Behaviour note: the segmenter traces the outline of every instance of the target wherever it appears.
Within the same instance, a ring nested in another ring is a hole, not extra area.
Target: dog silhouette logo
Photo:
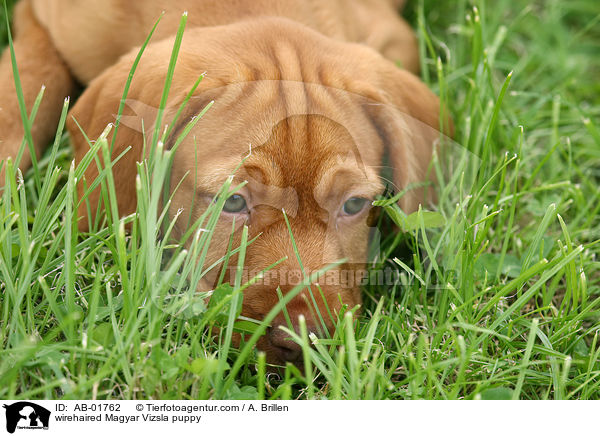
[[[9,433],[14,433],[17,428],[22,429],[27,429],[31,430],[36,429],[48,429],[51,412],[48,410],[34,403],[22,401],[14,403],[11,405],[2,405],[6,410],[6,428]]]

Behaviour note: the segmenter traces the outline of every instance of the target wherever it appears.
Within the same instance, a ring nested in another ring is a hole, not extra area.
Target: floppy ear
[[[153,65],[152,61],[140,63],[130,87],[111,156],[112,161],[129,147],[131,147],[113,167],[113,172],[119,213],[122,217],[136,211],[136,163],[143,159],[144,131],[149,132],[153,128],[164,83],[166,65]],[[69,114],[67,126],[74,149],[76,162],[79,164],[90,148],[87,138],[92,142],[98,138],[110,123],[115,123],[126,81],[133,61],[132,57],[126,57],[92,81]],[[88,200],[81,203],[78,210],[80,219],[79,228],[86,231],[94,221],[101,196],[101,190],[99,186],[88,196]],[[80,199],[100,173],[95,159],[87,168],[83,180],[78,183],[78,194]],[[108,166],[99,151],[98,158],[101,163],[100,171]],[[109,146],[113,143],[114,126],[107,139]]]
[[[375,108],[378,112],[376,125],[388,152],[390,164],[393,168],[395,191],[410,189],[400,200],[400,206],[407,214],[416,211],[420,204],[435,200],[433,189],[422,185],[435,182],[434,172],[430,170],[434,144],[439,138],[441,133],[452,135],[452,124],[449,116],[444,116],[444,122],[440,121],[440,103],[438,97],[420,80],[413,74],[387,63],[379,70],[379,81],[380,99],[385,105]],[[411,183],[416,186],[410,190]]]

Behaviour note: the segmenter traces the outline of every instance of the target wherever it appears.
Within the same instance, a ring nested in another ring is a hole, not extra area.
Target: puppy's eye
[[[225,201],[223,208],[224,211],[230,213],[239,213],[244,212],[247,208],[246,200],[240,195],[234,194]]]
[[[345,215],[353,216],[357,214],[363,210],[368,201],[367,199],[359,197],[352,197],[344,203],[342,210]]]

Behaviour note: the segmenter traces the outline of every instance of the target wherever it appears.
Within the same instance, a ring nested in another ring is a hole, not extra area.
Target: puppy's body
[[[399,2],[395,0],[252,0],[182,0],[175,2],[164,0],[129,1],[125,0],[91,1],[87,0],[33,0],[33,7],[36,16],[49,33],[52,40],[78,80],[86,84],[118,60],[120,56],[142,43],[163,10],[164,15],[156,34],[156,41],[175,34],[182,11],[189,11],[189,27],[208,27],[253,20],[260,17],[283,17],[302,24],[334,39],[343,41],[364,43],[395,61],[402,61],[405,68],[414,71],[418,68],[418,60],[413,33],[396,12]]]
[[[104,3],[72,0],[24,0],[16,18],[34,27],[41,40],[52,49],[53,62],[49,69],[58,81],[52,100],[42,109],[45,125],[52,125],[60,96],[73,86],[73,78],[89,85],[71,112],[68,125],[78,161],[90,149],[77,124],[94,139],[115,119],[123,88],[139,46],[163,8],[167,11],[138,67],[128,95],[128,105],[116,139],[115,156],[131,145],[132,149],[113,168],[120,213],[135,212],[135,162],[141,160],[145,129],[151,130],[167,71],[175,33],[182,9],[188,11],[189,19],[173,80],[166,117],[168,123],[201,73],[208,72],[173,132],[177,132],[212,99],[215,104],[178,148],[173,169],[174,186],[183,181],[173,200],[171,214],[181,207],[191,210],[193,219],[202,215],[221,186],[252,147],[252,153],[234,177],[248,183],[239,194],[244,202],[241,210],[223,212],[206,262],[216,262],[227,248],[233,221],[248,224],[251,237],[260,236],[248,249],[246,267],[257,272],[286,257],[276,269],[277,277],[270,283],[260,282],[246,289],[242,315],[259,319],[265,316],[277,301],[277,287],[285,293],[294,287],[287,272],[300,270],[281,210],[286,210],[306,274],[342,258],[348,261],[333,272],[353,275],[365,267],[369,204],[383,188],[379,173],[385,149],[394,168],[394,183],[400,188],[424,179],[431,156],[431,144],[439,119],[439,101],[414,75],[397,67],[390,59],[417,70],[415,36],[394,12],[397,0],[345,0],[311,1],[281,0],[180,1],[175,9],[169,2],[112,0]],[[317,310],[324,314],[339,310],[341,302],[351,307],[361,302],[358,283],[343,285],[334,279],[320,284],[325,298],[313,301],[306,291],[291,302],[286,309],[294,323],[303,314],[311,329],[317,329]],[[285,321],[280,315],[269,333],[259,344],[272,363],[298,359],[298,350],[276,327]],[[0,118],[0,134],[10,132],[0,147],[0,156],[14,156],[18,115],[13,103],[12,116]],[[31,101],[44,77],[31,70],[23,78],[27,99]],[[406,194],[401,204],[408,213],[423,200],[423,189]],[[22,52],[34,53],[43,43],[24,43]],[[47,138],[50,128],[35,133],[38,147]],[[98,176],[98,169],[91,166],[86,173],[88,184]],[[85,204],[79,209],[83,228],[88,224]],[[5,52],[0,73],[9,76]],[[185,233],[184,222],[176,222],[178,235]],[[93,205],[99,201],[98,190],[89,197]],[[239,240],[239,224],[233,239]],[[332,322],[325,316],[326,329]]]

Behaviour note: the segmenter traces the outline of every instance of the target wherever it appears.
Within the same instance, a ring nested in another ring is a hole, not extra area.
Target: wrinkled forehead
[[[244,158],[249,165],[267,152],[278,165],[298,162],[306,168],[307,162],[353,160],[360,167],[368,168],[380,165],[383,148],[375,127],[369,118],[367,107],[376,103],[362,96],[344,90],[317,84],[289,81],[263,80],[231,84],[206,90],[191,100],[189,106],[198,113],[211,101],[215,102],[192,130],[185,142],[194,144],[202,153],[204,162],[214,161],[215,165],[222,168],[226,161],[235,168]]]
[[[253,149],[244,162],[243,169],[255,178],[272,185],[291,186],[313,184],[316,180],[343,167],[360,178],[369,178],[371,170],[362,160],[360,151],[349,132],[345,127],[325,116],[312,114],[310,115],[291,115],[277,123],[271,130],[271,136],[261,145]]]

